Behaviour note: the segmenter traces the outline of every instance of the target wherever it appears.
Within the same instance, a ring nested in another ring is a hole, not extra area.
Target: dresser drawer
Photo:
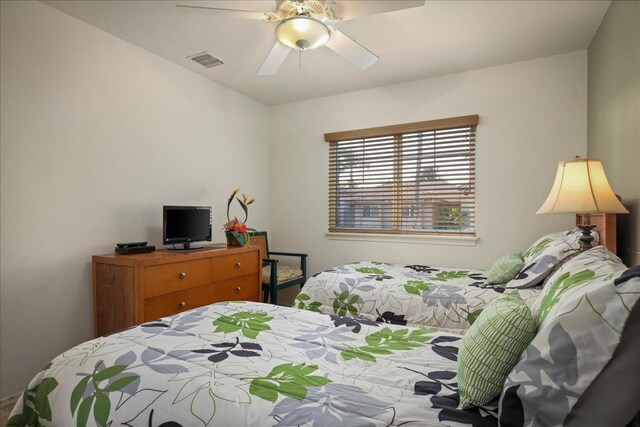
[[[211,259],[197,260],[173,263],[147,267],[145,269],[146,280],[144,282],[144,293],[145,297],[152,297],[197,287],[211,283]]]
[[[251,275],[219,282],[214,285],[219,298],[218,301],[260,301],[259,297],[261,289],[261,282],[256,274]]]
[[[146,299],[144,321],[149,321],[161,317],[172,315],[177,313],[217,302],[233,300],[242,300],[259,301],[259,283],[257,275],[252,275],[207,285]]]
[[[213,281],[220,281],[256,273],[259,271],[260,266],[259,251],[222,256],[213,258],[212,259],[212,277]]]

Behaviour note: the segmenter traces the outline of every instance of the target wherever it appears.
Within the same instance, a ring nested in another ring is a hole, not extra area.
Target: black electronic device
[[[145,244],[141,245],[133,246],[116,246],[114,251],[118,254],[122,254],[124,255],[131,254],[135,254],[146,253],[155,251],[155,246],[147,246],[145,241]]]
[[[135,242],[121,243],[117,243],[116,246],[120,248],[131,247],[135,247],[146,246],[147,244],[147,242],[145,241],[143,242]]]
[[[211,207],[201,206],[163,206],[163,244],[182,244],[182,248],[168,248],[175,250],[186,250],[201,249],[201,247],[191,247],[191,242],[206,241],[212,241],[211,216]]]

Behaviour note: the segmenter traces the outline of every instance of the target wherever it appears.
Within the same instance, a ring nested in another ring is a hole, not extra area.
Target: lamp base
[[[578,226],[582,231],[582,235],[579,239],[580,243],[580,250],[585,251],[592,248],[593,246],[592,242],[595,240],[591,233],[592,230],[598,226],[594,225],[580,225]]]

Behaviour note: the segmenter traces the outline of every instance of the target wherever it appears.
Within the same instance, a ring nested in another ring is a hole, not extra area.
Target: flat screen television
[[[208,241],[212,241],[211,216],[211,207],[201,206],[163,206],[163,244],[168,245],[182,244],[182,247],[173,249],[180,250],[199,249],[202,247],[192,247],[191,242]]]

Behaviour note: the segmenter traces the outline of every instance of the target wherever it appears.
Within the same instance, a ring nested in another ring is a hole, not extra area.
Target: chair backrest
[[[261,259],[268,258],[269,251],[267,233],[266,231],[256,231],[248,233],[252,236],[249,245],[251,246],[255,246],[259,247],[261,255]]]

